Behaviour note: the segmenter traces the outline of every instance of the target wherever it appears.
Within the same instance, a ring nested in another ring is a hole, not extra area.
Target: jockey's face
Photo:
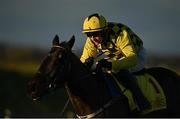
[[[96,32],[87,33],[87,36],[92,40],[95,45],[97,45],[101,43],[103,39],[102,33],[98,31]]]

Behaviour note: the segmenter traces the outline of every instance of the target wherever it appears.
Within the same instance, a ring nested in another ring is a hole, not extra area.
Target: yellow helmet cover
[[[99,31],[103,30],[107,28],[107,24],[106,20],[103,16],[96,13],[97,14],[93,14],[87,17],[84,21],[83,28],[83,32],[82,30],[83,33],[92,32]]]

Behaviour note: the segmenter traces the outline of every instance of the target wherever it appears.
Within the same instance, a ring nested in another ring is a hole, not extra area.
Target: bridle
[[[62,81],[64,81],[67,77],[68,76],[67,73],[68,72],[71,70],[71,65],[70,63],[66,63],[65,58],[66,60],[66,55],[64,59],[63,56],[60,64],[58,64],[58,66],[51,70],[46,73],[42,72],[44,71],[38,70],[38,73],[37,71],[36,76],[41,77],[40,80],[37,80],[38,82],[39,83],[32,87],[34,93],[38,94],[37,97],[32,100],[36,100],[40,98],[39,96],[40,96],[39,94],[41,94],[43,90],[46,91],[51,92],[55,90],[53,89],[57,89],[58,85],[57,86],[57,82],[60,82],[61,80],[58,79],[63,79]],[[61,50],[65,50],[65,48],[61,46],[57,45],[59,46],[53,46],[53,48],[57,48]],[[41,78],[44,79],[44,82],[42,82]],[[38,93],[37,89],[38,90],[40,90],[40,93]],[[30,94],[33,95],[35,94]],[[67,59],[69,59],[68,57]]]
[[[69,58],[66,57],[66,62],[65,61],[63,58],[61,65],[62,63],[63,65],[62,64],[63,68],[61,68],[57,67],[58,71],[57,69],[56,73],[63,74],[62,76],[61,74],[61,78],[65,80],[66,79],[68,75],[67,76],[67,72],[69,72],[71,69],[71,63],[66,63]],[[49,84],[48,88],[52,90],[56,89],[57,87],[56,82],[60,76],[56,77],[52,78],[54,77],[51,77],[47,76],[52,79],[53,79]],[[65,111],[69,103],[70,99],[68,98],[62,109],[60,114],[61,114],[62,117],[63,115],[63,114]],[[65,48],[59,45],[55,45],[52,47],[61,49],[63,50],[67,50]],[[64,69],[67,65],[67,70],[68,71],[64,71]],[[66,72],[66,73],[62,73],[63,71]]]
[[[104,110],[108,108],[116,102],[119,98],[120,97],[115,97],[109,101],[104,105],[101,107],[96,111],[90,114],[82,116],[78,115],[75,115],[80,119],[88,119],[93,118],[102,113],[103,113]]]
[[[63,81],[68,78],[68,77],[67,73],[71,71],[71,63],[67,61],[71,59],[67,58],[69,57],[67,56],[64,57],[63,56],[61,61],[63,61],[59,64],[60,66],[57,67],[57,70],[54,75],[57,77],[52,77],[48,76],[46,76],[52,80],[49,82],[49,88],[56,88],[57,85],[56,84],[57,81],[60,81],[57,79],[64,79],[61,81]],[[60,49],[65,50],[67,49],[63,47],[58,45],[54,45],[53,48],[57,48]],[[57,73],[60,74],[62,75],[57,75]],[[61,66],[61,69],[60,67]]]
[[[69,77],[68,73],[71,72],[72,65],[70,61],[69,54],[70,53],[66,53],[66,56],[62,56],[61,63],[57,66],[55,70],[56,70],[54,74],[53,75],[52,77],[51,72],[55,71],[53,69],[50,73],[46,74],[45,75],[47,81],[50,81],[46,83],[48,83],[48,88],[51,92],[52,91],[58,87],[58,85],[56,84],[59,80],[60,79],[64,79],[61,81],[63,81]],[[104,106],[101,107],[96,111],[88,115],[82,116],[77,115],[78,118],[81,119],[88,118],[92,118],[100,114],[101,113],[111,105],[113,104],[114,100],[115,99],[111,99],[111,100],[107,102]],[[62,116],[64,112],[67,107],[69,102],[69,98],[68,98],[65,104],[62,109],[61,113],[61,117]],[[53,48],[59,48],[57,49],[67,50],[67,49],[63,47],[58,45],[54,45]],[[90,73],[88,74],[87,74],[81,77],[79,80],[85,79],[89,77],[89,75],[93,75]],[[40,73],[42,72],[37,72]],[[61,69],[60,67],[61,65]],[[58,72],[58,76],[57,74]]]
[[[111,99],[111,100],[106,103],[106,104],[101,107],[96,111],[90,114],[83,116],[76,115],[79,119],[90,118],[92,118],[100,114],[101,113],[115,102],[115,99]],[[65,57],[66,61],[65,63],[64,61],[64,67],[67,67],[66,72],[70,72],[71,68],[71,63],[67,61],[71,59],[68,57],[68,55]],[[69,102],[69,98],[68,98],[61,112],[61,114],[62,116],[64,112],[67,107]],[[91,73],[84,75],[77,80],[82,80],[87,78],[91,75],[93,74]],[[55,46],[53,47],[65,49],[64,47],[59,46]],[[66,75],[65,78],[68,78]],[[55,81],[55,80],[58,78],[55,78],[54,83]],[[52,82],[51,85],[53,84]],[[59,72],[58,70],[57,72]],[[69,63],[66,63],[67,62]]]

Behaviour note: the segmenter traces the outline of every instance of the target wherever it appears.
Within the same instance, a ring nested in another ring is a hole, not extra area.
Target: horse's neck
[[[81,116],[91,114],[93,111],[89,105],[90,104],[88,104],[82,100],[79,96],[74,95],[71,90],[67,84],[65,84],[65,87],[68,94],[70,100],[74,108],[76,113]]]
[[[92,111],[96,110],[106,102],[107,102],[108,98],[107,99],[108,95],[106,92],[105,88],[97,82],[97,80],[96,78],[95,80],[90,71],[88,71],[77,57],[73,54],[71,54],[71,62],[70,60],[71,66],[71,74],[68,75],[71,77],[69,77],[67,85],[68,86],[68,90],[67,90],[70,97],[72,103],[76,111],[79,115],[86,115],[90,113],[92,113]]]

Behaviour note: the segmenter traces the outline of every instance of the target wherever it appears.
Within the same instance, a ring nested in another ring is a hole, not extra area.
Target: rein
[[[76,115],[79,119],[86,119],[93,118],[104,111],[106,109],[110,106],[116,101],[117,101],[118,97],[115,97],[112,99],[102,107],[93,113],[89,114],[84,116]]]
[[[88,115],[82,116],[76,115],[79,119],[92,118],[96,116],[101,113],[116,101],[115,99],[112,99],[109,101],[99,109],[93,113],[92,113]],[[71,63],[66,63],[63,61],[64,66],[62,66],[67,68],[62,70],[61,69],[61,74],[62,72],[66,72],[66,73],[63,73],[63,78],[66,77],[67,79],[68,74],[67,76],[67,72],[69,72],[71,71]],[[62,117],[69,103],[70,99],[68,98],[64,105],[60,114],[61,114]],[[49,84],[49,88],[56,88],[56,82],[55,84],[56,80],[60,77],[55,77],[53,81]],[[89,74],[84,75],[79,78],[79,80],[82,80],[87,78],[91,75],[94,75],[91,73],[87,73]],[[65,48],[61,46],[57,45],[55,45],[52,47],[59,48],[65,50]],[[67,58],[69,56],[66,56],[66,60],[65,61],[69,60],[71,59]],[[101,56],[103,53],[103,51],[101,54],[97,55],[97,57]],[[56,73],[59,72],[58,70]],[[48,77],[51,78],[53,77]]]
[[[68,98],[61,111],[60,115],[63,116],[64,113],[67,108],[70,101],[70,99]],[[56,84],[55,83],[57,79],[57,78],[58,77],[54,78],[54,80],[50,83],[48,87],[51,88],[56,88]],[[65,50],[65,48],[61,46],[57,45],[53,45],[54,48],[59,48]],[[68,67],[67,69],[69,72],[71,68],[71,64],[70,63],[66,64],[68,63],[64,64],[67,65],[65,64],[69,65],[66,67]],[[51,78],[53,77],[48,77]],[[66,76],[65,75],[65,77],[66,77]],[[65,66],[64,66],[64,67],[65,67]]]
[[[64,108],[63,106],[61,113],[60,114],[62,117],[70,101],[69,97],[64,105]]]

